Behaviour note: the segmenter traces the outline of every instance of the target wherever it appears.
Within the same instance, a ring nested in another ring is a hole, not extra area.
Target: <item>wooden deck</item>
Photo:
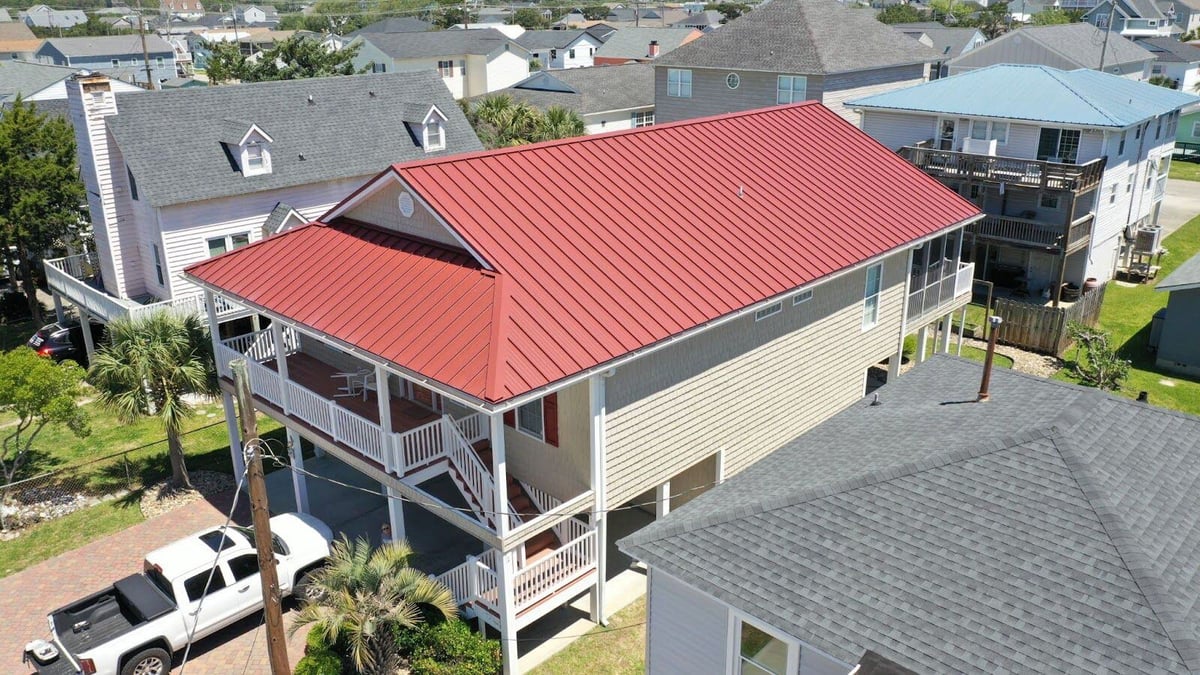
[[[363,395],[347,396],[338,391],[345,382],[344,378],[335,376],[341,369],[302,352],[297,352],[287,357],[288,375],[290,380],[374,423],[379,424],[378,396],[376,391],[368,390],[364,399]],[[392,431],[403,432],[432,422],[439,417],[437,413],[408,399],[391,395],[390,400]],[[277,365],[272,358],[262,364],[277,372]]]

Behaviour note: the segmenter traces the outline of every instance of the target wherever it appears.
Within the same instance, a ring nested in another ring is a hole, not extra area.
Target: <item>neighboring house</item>
[[[0,23],[5,23],[12,22],[13,20],[9,12],[6,8],[0,8]]]
[[[285,425],[296,450],[304,438],[405,503],[389,501],[392,536],[400,538],[418,506],[422,533],[445,543],[464,538],[469,558],[422,569],[448,584],[464,613],[500,630],[506,673],[516,673],[519,630],[590,589],[592,620],[608,616],[608,579],[639,577],[607,553],[616,533],[638,528],[648,516],[630,505],[681,492],[689,496],[744,467],[862,396],[867,369],[888,358],[898,364],[904,334],[962,307],[970,299],[969,270],[956,262],[962,228],[978,211],[826,109],[811,103],[391,166],[316,222],[186,269],[212,300],[233,298],[272,320],[270,330],[225,339],[215,347],[232,424],[229,362],[248,352],[255,407]],[[913,289],[909,278],[928,271],[913,255],[938,249],[931,285]],[[362,373],[348,388],[362,396],[338,397],[334,372]],[[307,504],[307,479],[296,471],[297,504]]]
[[[100,71],[127,82],[140,84],[153,88],[157,83],[178,76],[175,58],[175,51],[172,45],[157,35],[146,35],[143,42],[139,35],[108,36],[46,39],[34,56],[38,62],[72,67],[78,70]],[[149,57],[150,82],[147,82],[146,53]]]
[[[846,100],[924,82],[929,63],[939,60],[936,52],[877,20],[874,12],[849,8],[833,0],[773,0],[705,37],[663,56],[656,63],[656,116],[660,122],[807,100],[817,100],[855,124],[858,115],[841,104]]]
[[[370,33],[406,33],[430,31],[434,28],[433,24],[414,17],[392,17],[368,25],[345,36],[351,38]]]
[[[544,69],[553,70],[586,67],[592,66],[595,53],[604,43],[585,30],[530,30],[523,33],[514,40],[530,52],[531,64],[534,60]]]
[[[704,33],[694,29],[666,28],[644,28],[634,27],[619,29],[610,34],[597,52],[594,59],[595,65],[617,65],[632,62],[649,62],[671,52],[681,46],[699,39]]]
[[[934,51],[940,58],[931,65],[929,79],[937,79],[948,75],[947,62],[987,43],[986,37],[977,28],[948,28],[936,23],[932,27],[926,22],[916,24],[892,24],[892,27],[917,40]]]
[[[66,81],[81,69],[70,67],[15,60],[11,61],[0,60],[0,104],[9,103],[19,95],[23,100],[39,102],[39,110],[44,111],[53,108],[65,116]],[[114,91],[125,92],[132,91],[137,93],[145,89],[120,81],[114,81],[113,85]],[[63,106],[48,106],[47,102],[63,101]]]
[[[1043,65],[1064,70],[1083,69],[1098,69],[1103,65],[1103,71],[1139,81],[1149,78],[1154,55],[1134,42],[1115,34],[1105,35],[1103,31],[1087,23],[1075,23],[1058,25],[1023,27],[991,40],[967,54],[951,60],[947,65],[950,76],[999,64],[1018,64]]]
[[[1119,258],[1137,230],[1157,225],[1180,108],[1198,100],[1194,96],[1092,70],[1062,71],[1043,66],[1000,65],[849,103],[863,111],[862,130],[981,206],[988,216],[968,229],[973,246],[968,246],[978,276],[1017,293],[1060,300],[1056,291],[1067,283],[1079,288],[1089,277],[1103,281],[1113,278]]]
[[[1190,93],[1198,93],[1197,87],[1200,83],[1200,47],[1181,42],[1173,38],[1150,38],[1137,41],[1139,45],[1153,53],[1156,59],[1151,68],[1151,77],[1162,77],[1170,81],[1175,89]]]
[[[193,20],[204,16],[205,11],[201,0],[160,0],[159,8],[161,13],[171,17],[177,17],[184,20]]]
[[[1189,144],[1195,147],[1189,148],[1193,154],[1200,154],[1200,105],[1193,105],[1183,109],[1179,122],[1175,139],[1177,144]]]
[[[707,10],[692,13],[670,25],[675,28],[693,28],[705,32],[710,32],[720,27],[725,21],[725,16],[721,12],[714,10]]]
[[[528,103],[543,111],[552,106],[559,106],[579,113],[583,120],[586,133],[591,134],[648,126],[654,124],[654,74],[651,64],[634,64],[608,66],[535,73],[525,80],[499,92]]]
[[[209,82],[188,77],[189,78],[175,78],[161,82],[161,89],[173,89],[190,88],[205,87],[209,86]]]
[[[87,22],[87,16],[84,11],[75,9],[61,10],[53,9],[46,5],[35,5],[26,10],[19,13],[20,20],[32,27],[47,28],[51,29],[60,28],[65,29]]]
[[[884,655],[908,673],[1200,673],[1200,587],[1200,558],[1196,554],[1200,493],[1191,488],[1200,481],[1200,418],[1104,392],[1000,368],[993,372],[988,402],[975,403],[982,368],[972,361],[939,356],[830,419],[663,519],[618,542],[621,549],[648,565],[646,672],[652,675],[684,673],[843,675],[868,648]]]
[[[586,17],[581,13],[572,11],[564,15],[552,24],[552,29],[559,30],[567,30],[574,29],[587,21]]]
[[[1176,36],[1182,32],[1173,22],[1173,17],[1168,17],[1154,0],[1115,0],[1116,11],[1114,16],[1113,0],[1104,0],[1084,14],[1084,21],[1093,25],[1102,30],[1110,30],[1130,39]]]
[[[171,90],[136,96],[113,93],[114,82],[102,76],[78,76],[68,81],[68,96],[96,246],[94,255],[45,261],[49,288],[58,306],[67,301],[101,322],[153,307],[175,307],[195,312],[199,289],[178,275],[185,266],[262,238],[264,221],[281,202],[309,218],[318,216],[377,171],[375,166],[399,158],[414,159],[480,149],[481,144],[439,79],[431,73],[400,73],[383,76],[352,76]],[[173,127],[189,130],[163,143],[164,134]]]
[[[1200,0],[1159,0],[1158,6],[1164,15],[1172,19],[1174,24],[1184,33],[1198,35],[1200,30]]]
[[[25,23],[17,22],[0,23],[0,60],[31,60],[43,41],[37,38]]]
[[[676,22],[687,17],[689,13],[684,9],[662,6],[650,8],[640,8],[636,9],[625,7],[614,8],[603,21],[619,29],[634,27],[670,27]]]
[[[260,26],[273,27],[279,24],[280,20],[278,11],[274,6],[268,5],[257,6],[253,5],[235,5],[232,11],[232,15],[238,25],[245,26]]]
[[[1160,368],[1194,377],[1200,375],[1200,288],[1200,254],[1186,261],[1167,277],[1159,282],[1154,290],[1169,293],[1164,317],[1154,316],[1154,323],[1162,322],[1155,344],[1154,337],[1156,327],[1152,326],[1151,346],[1156,349],[1156,365]]]
[[[529,51],[495,29],[466,29],[429,32],[392,34],[382,33],[362,34],[349,43],[361,45],[353,63],[356,68],[385,73],[430,70],[438,73],[456,99],[477,96],[510,86],[529,75]]]

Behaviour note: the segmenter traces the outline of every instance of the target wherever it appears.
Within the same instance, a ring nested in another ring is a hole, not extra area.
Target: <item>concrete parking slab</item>
[[[1164,198],[1159,217],[1159,226],[1163,228],[1163,236],[1165,237],[1173,232],[1190,220],[1200,214],[1200,182],[1175,179],[1168,179]]]

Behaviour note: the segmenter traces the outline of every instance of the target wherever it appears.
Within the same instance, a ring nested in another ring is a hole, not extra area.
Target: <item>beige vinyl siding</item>
[[[845,101],[858,99],[916,85],[925,81],[927,76],[927,67],[924,63],[905,66],[827,75],[824,80],[822,103],[849,122],[858,125],[860,115],[850,108],[844,105]]]
[[[722,673],[727,671],[729,616],[728,608],[716,600],[660,571],[650,569],[647,596],[647,653],[646,672],[650,675],[676,675],[682,673]]]
[[[398,183],[393,181],[346,212],[346,217],[413,236],[440,243],[456,248],[462,247],[451,233],[427,209],[414,199],[414,210],[411,217],[405,217],[400,213],[398,200],[401,194],[408,191]]]
[[[620,504],[719,451],[725,451],[725,476],[731,475],[863,396],[865,369],[896,352],[908,253],[900,250],[885,259],[878,325],[862,331],[865,267],[816,286],[811,301],[795,306],[785,297],[783,312],[760,322],[748,315],[649,355],[617,371],[608,381],[606,433],[608,503]]]
[[[590,488],[590,409],[588,384],[586,380],[558,392],[559,447],[551,446],[511,427],[505,427],[505,451],[509,471],[512,476],[543,489],[561,500],[571,499]]]

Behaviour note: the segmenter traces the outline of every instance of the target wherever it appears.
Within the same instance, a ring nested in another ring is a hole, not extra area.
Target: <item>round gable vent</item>
[[[726,80],[727,87],[732,90],[737,89],[740,84],[740,76],[736,73],[728,73]]]
[[[414,202],[412,197],[409,193],[405,192],[399,196],[398,203],[400,213],[405,217],[411,217],[414,212]]]

